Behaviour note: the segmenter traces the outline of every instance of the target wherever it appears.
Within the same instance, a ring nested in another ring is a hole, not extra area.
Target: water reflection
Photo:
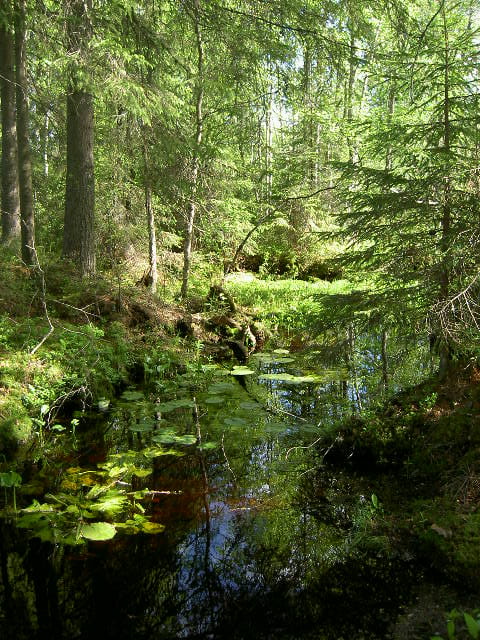
[[[116,403],[108,414],[97,417],[77,453],[80,467],[102,462],[108,455],[148,446],[153,442],[170,443],[184,454],[155,457],[147,482],[152,494],[146,506],[150,518],[166,527],[161,535],[125,535],[120,532],[111,542],[91,543],[81,548],[56,545],[33,538],[7,521],[2,521],[0,550],[1,586],[0,628],[4,639],[43,638],[239,638],[323,638],[335,640],[365,624],[365,638],[383,638],[388,621],[377,612],[392,603],[403,583],[390,575],[399,568],[391,565],[387,575],[378,570],[375,562],[350,555],[351,514],[362,509],[362,494],[346,475],[330,486],[313,486],[319,479],[314,443],[320,430],[365,405],[373,395],[372,389],[384,391],[385,383],[401,384],[381,357],[385,350],[384,337],[349,336],[340,353],[321,349],[298,356],[273,354],[257,358],[258,375],[247,377],[244,385],[221,372],[204,391],[198,390],[193,405],[162,412],[147,394]],[[378,613],[367,619],[365,603]],[[389,353],[390,367],[397,361],[398,353]],[[324,491],[325,503],[318,496]]]

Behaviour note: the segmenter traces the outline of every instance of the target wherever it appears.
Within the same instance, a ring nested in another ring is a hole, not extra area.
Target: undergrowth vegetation
[[[258,315],[271,329],[284,331],[291,334],[306,331],[315,331],[320,332],[322,325],[329,323],[325,315],[326,307],[323,301],[328,296],[351,293],[352,285],[348,281],[342,280],[331,282],[319,280],[313,282],[290,279],[278,279],[260,280],[254,277],[248,278],[240,276],[233,276],[227,280],[227,289],[239,304],[249,308],[253,313]]]

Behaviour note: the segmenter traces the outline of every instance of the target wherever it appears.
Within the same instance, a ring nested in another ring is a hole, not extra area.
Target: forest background
[[[17,517],[16,493],[30,464],[60,459],[69,437],[75,457],[82,415],[73,411],[93,407],[100,412],[129,385],[154,383],[181,394],[176,408],[185,408],[185,384],[200,386],[208,377],[201,365],[257,349],[270,339],[274,346],[310,354],[313,362],[326,351],[345,365],[353,388],[350,418],[315,436],[304,448],[334,462],[373,475],[368,520],[373,539],[387,531],[395,547],[400,537],[457,584],[469,583],[478,594],[480,395],[478,390],[480,221],[480,11],[476,0],[115,0],[0,0],[1,165],[0,332],[0,485],[5,489],[5,517]],[[362,376],[375,380],[378,404],[362,407]],[[361,340],[366,354],[374,354],[366,367],[358,365]],[[115,536],[113,524],[102,522],[104,535]],[[132,405],[141,393],[127,388],[127,398]],[[388,518],[378,506],[383,491]],[[8,510],[7,489],[14,493]]]
[[[165,303],[182,301],[186,309],[194,310],[196,297],[237,268],[260,271],[261,275],[323,280],[348,279],[349,285],[329,321],[347,326],[356,318],[375,319],[385,333],[394,326],[427,336],[439,355],[442,375],[460,361],[475,359],[478,347],[478,222],[479,213],[478,8],[475,2],[442,0],[433,7],[428,2],[226,2],[193,0],[184,2],[8,2],[0,3],[2,107],[2,185],[3,343],[16,336],[30,354],[40,348],[70,310],[80,323],[102,314],[101,307],[120,310],[143,284]],[[326,324],[319,310],[309,317],[318,334]],[[23,333],[14,319],[33,314]]]

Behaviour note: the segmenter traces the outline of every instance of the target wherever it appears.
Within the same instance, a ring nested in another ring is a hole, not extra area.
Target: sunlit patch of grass
[[[309,282],[297,280],[261,280],[254,278],[247,278],[241,273],[242,277],[231,277],[225,285],[238,304],[247,307],[272,329],[280,327],[288,332],[307,329],[314,329],[325,310],[321,300],[327,296],[332,296],[349,293],[352,289],[352,284],[344,280],[340,280],[332,282],[323,281]]]

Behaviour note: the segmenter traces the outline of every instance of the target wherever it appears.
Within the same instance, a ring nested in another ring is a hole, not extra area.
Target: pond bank
[[[403,612],[391,629],[392,638],[427,638],[436,633],[446,638],[448,613],[455,609],[479,613],[480,593],[480,396],[478,368],[472,368],[453,371],[450,378],[441,382],[434,378],[397,394],[378,410],[348,419],[331,435],[321,442],[319,451],[320,463],[314,477],[308,481],[312,509],[335,518],[335,506],[351,504],[351,493],[364,493],[371,517],[368,528],[358,532],[360,547],[377,547],[380,553],[403,558],[411,573],[409,602],[402,603]],[[343,511],[337,521],[339,526],[358,528],[356,512],[350,508],[350,513]],[[456,638],[470,638],[461,614],[455,614],[457,628]],[[333,481],[339,490],[330,494],[328,490]]]

